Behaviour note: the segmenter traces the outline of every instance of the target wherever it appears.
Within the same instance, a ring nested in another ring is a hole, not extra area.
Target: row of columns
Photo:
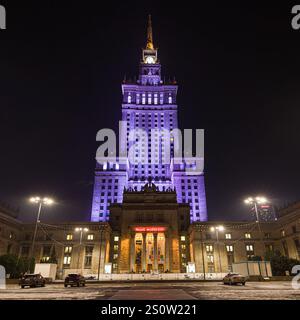
[[[135,234],[136,236],[135,232],[131,233],[130,244],[130,272],[135,270]],[[157,244],[158,244],[157,240],[158,234],[157,232],[153,232],[153,252],[154,258],[153,269],[154,271],[158,271],[158,248]],[[164,269],[170,271],[170,255],[169,248],[170,250],[169,242],[169,238],[167,233],[164,233],[165,237],[165,252]],[[142,271],[146,271],[147,269],[146,243],[146,241],[147,233],[145,232],[141,234],[143,238],[142,249]]]

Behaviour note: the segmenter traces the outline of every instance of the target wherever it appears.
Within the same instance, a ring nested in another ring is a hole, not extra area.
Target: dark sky
[[[28,205],[27,198],[36,194],[53,196],[58,203],[43,213],[45,220],[88,220],[90,215],[96,150],[98,145],[95,140],[96,132],[102,128],[115,128],[121,117],[121,82],[125,74],[129,77],[137,74],[141,52],[146,40],[146,22],[148,13],[152,13],[155,45],[159,47],[159,57],[166,77],[175,75],[180,86],[178,95],[180,128],[205,128],[205,157],[206,187],[209,219],[245,219],[249,214],[242,201],[245,196],[262,194],[270,198],[275,205],[282,205],[300,199],[299,187],[300,175],[299,129],[300,109],[300,32],[291,28],[291,13],[292,4],[269,2],[259,6],[254,2],[209,1],[214,4],[205,4],[200,1],[194,6],[189,2],[146,2],[112,1],[110,7],[102,1],[76,3],[72,1],[2,1],[7,11],[7,31],[0,30],[0,200],[21,208],[21,219],[31,220],[35,215],[35,208]]]

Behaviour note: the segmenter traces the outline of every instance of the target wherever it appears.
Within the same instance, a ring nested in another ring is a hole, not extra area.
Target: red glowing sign
[[[157,226],[159,227],[154,226],[150,226],[148,227],[134,227],[134,231],[139,232],[162,232],[166,231],[166,227]]]

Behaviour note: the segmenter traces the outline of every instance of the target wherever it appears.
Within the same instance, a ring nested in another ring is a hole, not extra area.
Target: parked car
[[[224,277],[223,282],[225,284],[233,285],[234,284],[239,284],[245,285],[246,281],[246,277],[240,274],[234,273],[229,273]]]
[[[39,274],[25,274],[20,280],[19,285],[20,283],[21,288],[25,288],[25,286],[34,287],[35,287],[39,286],[44,287],[46,283],[45,277],[44,279],[43,276]]]
[[[65,278],[64,285],[65,287],[70,286],[75,286],[79,287],[80,285],[85,286],[86,281],[84,277],[82,275],[78,274],[70,274]]]

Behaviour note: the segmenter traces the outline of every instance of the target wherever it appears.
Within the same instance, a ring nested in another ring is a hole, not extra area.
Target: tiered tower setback
[[[109,221],[109,207],[111,203],[122,203],[124,187],[139,190],[150,180],[162,191],[169,188],[176,189],[178,203],[189,203],[191,222],[207,220],[206,198],[203,172],[191,175],[186,173],[186,163],[174,164],[174,140],[167,135],[156,133],[165,129],[169,131],[178,128],[177,107],[177,84],[175,80],[167,82],[163,81],[161,75],[161,65],[158,59],[158,50],[154,47],[152,31],[151,16],[149,16],[147,32],[147,44],[143,50],[139,70],[139,77],[134,83],[124,80],[122,84],[122,120],[127,123],[126,134],[122,135],[120,144],[121,154],[128,153],[130,149],[134,154],[135,162],[111,163],[97,164],[96,170],[92,208],[91,221]],[[165,139],[169,139],[170,148],[170,162],[163,161],[165,152]],[[130,142],[129,136],[132,129],[140,129],[147,134],[143,136],[136,133],[134,141]],[[149,144],[145,143],[148,138]]]

